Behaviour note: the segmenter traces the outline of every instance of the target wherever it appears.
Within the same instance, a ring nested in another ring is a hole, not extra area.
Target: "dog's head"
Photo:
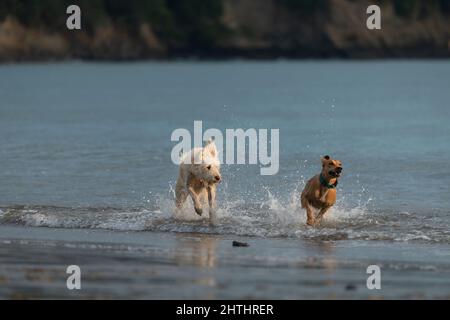
[[[199,164],[195,164],[195,173],[198,178],[210,184],[218,183],[221,181],[220,166],[220,162],[218,156],[218,152],[214,141],[209,140],[199,155],[201,157],[201,161]]]
[[[322,174],[324,177],[337,178],[341,176],[342,170],[342,165],[341,161],[333,159],[329,156],[327,155],[321,158],[322,165]]]

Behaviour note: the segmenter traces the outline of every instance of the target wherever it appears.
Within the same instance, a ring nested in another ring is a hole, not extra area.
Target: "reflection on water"
[[[335,242],[329,241],[311,240],[313,241],[306,241],[305,244],[311,251],[317,253],[313,256],[310,256],[307,260],[307,265],[311,268],[321,268],[327,276],[322,284],[326,286],[332,286],[336,285],[335,277],[338,267],[338,262],[335,256],[336,246]],[[319,254],[320,258],[317,257]]]
[[[216,254],[217,239],[212,237],[193,235],[189,236],[183,235],[177,235],[176,240],[178,247],[177,253],[175,255],[174,259],[176,264],[183,267],[194,266],[204,268],[204,272],[197,273],[197,277],[193,277],[192,283],[197,286],[213,288],[213,287],[217,287],[217,281],[216,276],[211,270],[217,267],[217,252]],[[215,299],[214,293],[204,289],[202,299]]]
[[[310,241],[306,241],[305,244],[313,249],[318,251],[323,254],[331,254],[335,252],[336,245],[335,242],[331,241],[323,241],[317,240],[319,241],[312,240]]]
[[[216,238],[205,236],[200,236],[194,235],[187,237],[184,235],[177,235],[177,240],[179,247],[175,260],[179,265],[193,265],[201,267],[209,268],[213,268],[217,266],[216,250],[217,240]]]

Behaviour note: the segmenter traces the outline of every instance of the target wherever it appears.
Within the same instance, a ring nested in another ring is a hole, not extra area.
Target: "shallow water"
[[[42,228],[7,226],[0,226],[0,298],[28,299],[32,298],[109,299],[316,299],[419,299],[426,298],[449,299],[450,276],[449,253],[445,245],[399,243],[395,247],[384,241],[378,245],[365,241],[294,241],[290,239],[243,237],[234,236],[157,232],[116,232],[107,230]],[[72,264],[80,265],[82,277],[82,289],[71,291],[66,288],[66,267]],[[381,290],[369,290],[366,285],[368,275],[365,269],[374,263],[381,268]],[[245,248],[232,247],[232,240],[246,241],[250,246]]]
[[[446,182],[450,170],[448,138],[450,134],[450,63],[443,61],[332,62],[249,62],[199,63],[195,62],[98,64],[79,63],[0,65],[0,225],[17,227],[27,233],[33,227],[41,227],[51,241],[56,229],[110,230],[115,237],[124,232],[142,231],[207,234],[213,236],[249,236],[258,239],[282,239],[296,245],[298,240],[353,245],[361,242],[378,249],[371,251],[381,261],[397,252],[392,250],[407,244],[412,264],[437,268],[444,274],[449,272],[450,212],[450,184]],[[174,215],[173,190],[178,170],[171,161],[170,152],[175,143],[169,140],[173,129],[186,128],[192,132],[194,120],[203,120],[203,129],[280,128],[280,172],[273,176],[260,176],[259,165],[222,165],[223,180],[218,189],[218,226],[210,227],[206,219],[198,217],[189,202],[182,214]],[[323,224],[315,229],[305,227],[305,213],[299,209],[299,196],[306,179],[320,171],[320,157],[327,153],[343,162],[344,172],[338,187],[338,201]],[[365,250],[352,250],[354,261],[365,261]],[[139,247],[138,237],[130,236],[132,244]],[[94,236],[85,240],[95,243],[100,240]],[[336,257],[345,260],[346,256],[337,251]],[[8,239],[14,240],[14,232],[8,232]],[[36,233],[29,232],[29,239],[34,240]]]

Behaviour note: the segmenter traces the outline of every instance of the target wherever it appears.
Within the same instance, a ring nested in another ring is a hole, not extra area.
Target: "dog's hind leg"
[[[214,184],[213,186],[209,186],[207,190],[208,192],[209,213],[210,223],[211,225],[215,225],[217,220],[216,211],[216,187]]]
[[[306,210],[307,218],[307,225],[312,226],[315,224],[315,218],[314,211],[315,211],[310,204],[305,195],[305,193],[302,193],[301,198],[301,207],[305,209]]]
[[[184,169],[183,166],[180,166],[179,175],[176,183],[175,192],[175,199],[176,211],[178,212],[183,206],[187,198],[188,194],[188,193],[186,189],[186,174]]]
[[[178,213],[182,208],[187,198],[188,194],[185,184],[179,179],[177,182],[175,190],[175,198],[176,212]]]
[[[307,225],[312,226],[314,226],[316,222],[316,217],[315,219],[314,211],[315,211],[309,203],[306,206],[307,220]]]
[[[180,211],[184,204],[187,198],[188,194],[185,189],[183,186],[183,188],[179,188],[177,187],[175,191],[176,196],[175,203],[177,212]]]

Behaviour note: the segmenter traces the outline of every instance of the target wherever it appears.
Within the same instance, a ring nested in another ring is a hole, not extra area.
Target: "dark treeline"
[[[281,21],[284,28],[279,32],[275,24],[273,34],[266,32],[262,35],[256,22],[253,26],[241,17],[241,25],[236,27],[224,20],[226,5],[231,8],[241,6],[245,3],[253,3],[253,8],[258,8],[258,2],[267,3],[271,0],[241,0],[241,4],[235,0],[0,0],[0,23],[9,17],[13,18],[26,28],[45,32],[62,33],[72,48],[78,46],[78,40],[64,33],[66,18],[65,9],[72,4],[78,4],[82,9],[82,18],[83,32],[93,37],[99,26],[112,25],[118,30],[122,30],[128,34],[132,42],[139,42],[139,30],[144,22],[149,25],[160,46],[164,48],[165,55],[183,52],[197,54],[213,55],[218,52],[233,54],[240,51],[247,52],[250,56],[258,50],[268,52],[274,52],[278,55],[296,56],[309,55],[331,56],[338,55],[344,56],[353,54],[334,47],[333,40],[321,38],[333,38],[322,30],[317,31],[318,40],[299,40],[307,23],[321,27],[317,22],[325,19],[330,14],[331,0],[272,0],[278,11],[288,11],[292,22]],[[450,11],[450,0],[380,0],[375,2],[381,5],[391,5],[398,19],[406,24],[410,21],[417,21],[437,14],[448,18]],[[357,3],[355,0],[341,0],[341,2]],[[142,54],[137,56],[146,56],[146,50],[141,50]],[[264,42],[256,48],[255,42]],[[259,26],[265,22],[262,17]],[[2,51],[0,46],[0,61]],[[114,59],[114,52],[110,55]]]
[[[131,31],[139,27],[142,22],[147,22],[151,24],[154,31],[162,42],[175,45],[182,42],[191,43],[193,47],[207,47],[213,45],[215,40],[225,35],[226,29],[219,19],[223,13],[223,5],[221,0],[1,0],[0,5],[0,20],[9,15],[16,17],[24,25],[32,27],[44,27],[50,30],[59,30],[65,26],[66,19],[65,10],[70,4],[77,4],[82,8],[83,28],[88,32],[93,32],[96,26],[111,22]]]

